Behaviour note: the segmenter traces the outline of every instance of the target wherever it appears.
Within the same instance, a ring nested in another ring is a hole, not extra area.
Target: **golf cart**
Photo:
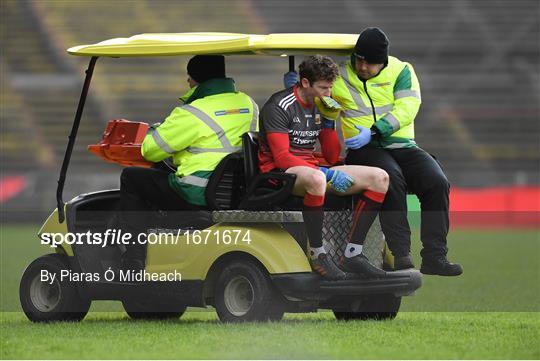
[[[148,234],[165,234],[167,239],[176,237],[177,242],[148,243],[144,274],[159,276],[140,279],[122,278],[120,260],[125,248],[122,244],[91,244],[83,242],[65,242],[57,244],[53,253],[37,258],[26,269],[20,282],[20,302],[25,313],[31,321],[80,321],[86,316],[92,300],[119,300],[130,317],[136,319],[179,318],[187,307],[215,307],[221,321],[230,322],[280,320],[285,312],[315,312],[319,309],[331,309],[338,320],[389,319],[396,317],[402,297],[413,294],[421,285],[421,275],[417,270],[391,271],[393,260],[387,249],[377,221],[371,229],[365,244],[366,255],[373,263],[387,271],[384,277],[370,278],[354,275],[339,281],[325,281],[312,271],[305,253],[307,243],[301,212],[301,198],[290,195],[296,176],[280,173],[258,174],[257,132],[243,134],[242,152],[226,155],[213,172],[206,189],[207,209],[182,213],[181,217],[173,213],[155,212],[168,221],[148,230]],[[179,34],[148,34],[108,40],[97,44],[79,46],[68,49],[69,54],[91,57],[61,170],[57,193],[57,206],[39,232],[41,240],[47,234],[66,235],[105,234],[115,228],[120,200],[119,190],[108,190],[80,195],[64,204],[62,196],[67,170],[95,64],[99,57],[163,56],[204,54],[289,56],[289,68],[294,70],[294,55],[316,53],[343,55],[350,53],[357,39],[356,34],[286,34],[252,35],[221,33],[183,33]],[[140,157],[139,147],[148,125],[120,120],[110,122],[101,144],[90,146],[90,150],[104,159],[126,165],[153,166]],[[353,204],[352,197],[329,196],[325,205],[323,239],[336,263],[343,254],[351,223]],[[268,187],[268,179],[278,180],[279,186]],[[172,280],[161,275],[175,275]]]

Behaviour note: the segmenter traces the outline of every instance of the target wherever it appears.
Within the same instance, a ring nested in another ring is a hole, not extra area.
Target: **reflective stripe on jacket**
[[[372,141],[372,145],[379,146],[389,149],[416,146],[414,139],[414,119],[418,112],[421,102],[419,82],[411,65],[394,57],[389,57],[388,65],[375,77],[363,82],[357,76],[353,69],[350,61],[340,66],[340,75],[334,84],[332,91],[332,97],[344,108],[341,112],[343,138],[349,138],[358,134],[356,124],[370,129],[375,124],[382,136],[379,141]],[[375,123],[370,97],[374,107],[377,121]]]
[[[209,96],[196,100],[190,104],[175,108],[160,126],[146,136],[142,145],[142,156],[149,161],[157,162],[172,156],[174,162],[178,167],[176,174],[180,177],[188,176],[196,171],[213,171],[220,161],[228,154],[241,150],[241,135],[248,131],[257,129],[258,123],[258,108],[256,104],[250,97],[243,93],[226,93]]]

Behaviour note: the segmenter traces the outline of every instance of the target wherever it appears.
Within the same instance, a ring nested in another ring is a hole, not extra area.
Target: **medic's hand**
[[[344,193],[355,183],[353,178],[348,175],[342,171],[329,169],[325,167],[318,168],[325,174],[327,182],[334,190],[340,193]]]
[[[356,128],[359,130],[359,134],[353,137],[345,139],[344,142],[348,149],[358,149],[364,146],[370,142],[371,140],[371,130],[367,128],[363,127],[359,125],[356,125]]]
[[[298,75],[295,71],[291,71],[285,74],[284,75],[283,81],[285,89],[286,88],[289,88],[295,85],[298,81]]]

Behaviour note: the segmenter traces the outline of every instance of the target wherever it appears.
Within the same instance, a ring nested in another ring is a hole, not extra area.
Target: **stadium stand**
[[[540,155],[539,89],[539,38],[538,3],[534,1],[514,0],[511,6],[503,2],[471,1],[367,1],[336,1],[328,8],[327,2],[303,0],[293,2],[279,0],[270,2],[253,2],[256,9],[266,19],[269,32],[318,31],[359,32],[366,26],[378,26],[384,29],[390,38],[390,53],[414,65],[421,82],[423,105],[416,122],[416,133],[419,144],[436,155],[442,160],[453,183],[462,186],[483,186],[501,184],[527,183],[538,184]],[[317,18],[324,14],[324,21],[310,21]]]
[[[1,4],[1,68],[2,175],[24,175],[28,180],[26,189],[17,197],[3,204],[2,219],[39,219],[53,207],[56,181],[81,88],[88,59],[68,56],[64,50],[70,46],[149,32],[223,31],[247,33],[298,32],[330,32],[357,33],[367,26],[381,26],[391,39],[391,53],[413,64],[421,81],[423,105],[416,122],[418,142],[442,161],[453,185],[460,187],[480,187],[518,185],[536,185],[540,184],[539,43],[538,1],[516,0],[511,3],[464,0],[450,2],[413,0],[365,1],[338,0],[330,2],[317,0],[273,1],[238,0],[234,1],[134,1],[130,2],[3,0]],[[108,120],[118,118],[150,122],[161,121],[177,103],[177,99],[186,88],[185,68],[188,57],[172,57],[159,59],[99,59],[73,155],[65,191],[65,199],[82,192],[118,186],[119,166],[105,164],[86,151],[86,145],[98,142]],[[281,74],[287,71],[287,60],[280,58],[228,57],[227,73],[235,78],[238,88],[250,94],[261,106],[269,95],[281,86]],[[36,211],[29,217],[28,208]]]

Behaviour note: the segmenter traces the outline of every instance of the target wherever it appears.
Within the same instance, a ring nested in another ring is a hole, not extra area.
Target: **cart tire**
[[[275,287],[261,267],[252,261],[246,260],[237,260],[225,266],[217,280],[215,291],[215,307],[220,320],[223,322],[237,322],[278,321],[282,319],[284,312],[284,301],[283,297]]]
[[[34,322],[76,321],[81,321],[87,314],[91,304],[91,300],[84,299],[79,295],[76,283],[68,280],[60,280],[60,274],[62,270],[66,270],[71,271],[71,267],[67,256],[59,254],[49,254],[38,258],[31,263],[25,270],[20,283],[19,294],[21,305],[24,312],[29,319]],[[55,275],[54,281],[50,283],[46,281],[41,282],[41,274],[42,270],[46,270],[51,274]]]
[[[163,305],[158,302],[133,300],[124,300],[122,303],[125,311],[132,320],[153,320],[176,319],[180,318],[184,313],[186,309],[186,305]]]
[[[380,295],[367,296],[361,299],[359,307],[353,311],[341,311],[334,310],[335,318],[341,321],[364,320],[390,320],[396,317],[400,307],[401,302],[401,298],[390,294],[386,294]]]

